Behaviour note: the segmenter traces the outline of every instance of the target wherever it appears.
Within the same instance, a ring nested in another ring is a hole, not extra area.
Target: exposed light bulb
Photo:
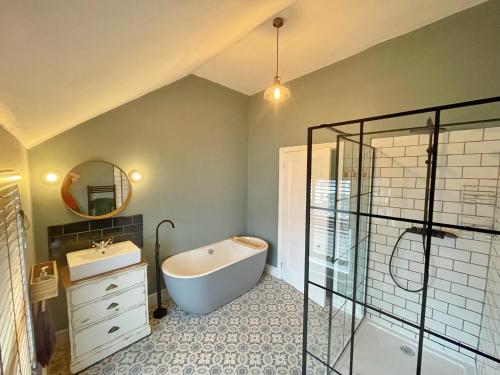
[[[59,179],[59,176],[57,172],[53,171],[47,171],[46,173],[45,171],[43,178],[46,183],[52,184],[56,183]]]
[[[275,87],[273,91],[273,96],[275,100],[279,100],[281,96],[281,91],[279,87]]]
[[[290,90],[286,87],[280,84],[279,78],[276,78],[274,84],[267,89],[266,90],[264,94],[264,98],[267,100],[275,102],[281,102],[289,98],[290,96]]]
[[[48,173],[46,176],[46,180],[49,182],[53,182],[57,181],[58,178],[56,174],[54,173]]]
[[[139,171],[136,170],[132,170],[129,174],[129,176],[132,182],[139,182],[141,181],[143,176],[142,175]]]

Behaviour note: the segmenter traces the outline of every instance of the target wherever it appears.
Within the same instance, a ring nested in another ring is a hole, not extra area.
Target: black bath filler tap
[[[154,310],[153,315],[154,318],[159,319],[163,318],[167,313],[167,308],[162,307],[161,298],[161,273],[159,251],[160,247],[159,240],[159,229],[161,225],[165,223],[169,223],[173,229],[175,227],[174,223],[170,220],[163,220],[157,225],[156,230],[155,253],[156,268],[157,302],[157,308]]]

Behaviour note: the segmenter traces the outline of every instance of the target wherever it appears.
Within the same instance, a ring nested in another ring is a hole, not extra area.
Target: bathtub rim
[[[269,246],[268,242],[260,238],[251,236],[237,236],[250,240],[254,240],[258,242],[262,242],[266,246],[261,249],[253,249],[255,252],[237,260],[212,269],[206,272],[193,275],[183,275],[175,274],[166,270],[166,263],[171,259],[177,256],[180,256],[187,253],[197,251],[210,246],[216,246],[216,245],[227,241],[231,241],[231,237],[217,242],[206,245],[193,249],[176,254],[166,259],[162,263],[161,268],[163,275],[165,275],[173,278],[184,279],[190,279],[202,277],[218,271],[228,267],[234,264],[254,256],[263,252],[267,252]]]

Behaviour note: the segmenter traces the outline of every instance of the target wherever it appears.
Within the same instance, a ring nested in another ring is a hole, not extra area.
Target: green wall
[[[306,144],[306,127],[320,124],[418,108],[491,96],[500,95],[500,1],[494,0],[454,15],[418,30],[380,44],[354,56],[287,83],[293,95],[288,101],[277,106],[263,100],[262,92],[250,98],[249,113],[248,194],[247,232],[269,240],[273,249],[268,261],[276,266],[276,253],[278,213],[278,151],[280,147]]]
[[[47,226],[80,220],[64,208],[58,187],[42,183],[41,174],[46,169],[57,169],[62,175],[77,164],[87,160],[104,160],[114,163],[126,171],[139,168],[145,180],[133,186],[132,200],[124,215],[143,213],[145,236],[144,256],[153,264],[154,225],[163,218],[174,219],[177,229],[162,231],[162,258],[215,241],[233,234],[246,233],[264,238],[272,244],[268,263],[276,265],[276,254],[278,211],[278,152],[280,147],[306,144],[306,127],[323,123],[490,96],[500,95],[500,21],[500,0],[493,0],[413,32],[380,44],[352,57],[287,83],[292,91],[292,98],[278,106],[263,100],[262,93],[249,97],[197,77],[190,76],[95,118],[29,150],[29,155],[37,253],[39,260],[48,258]],[[62,298],[57,304],[58,328],[66,325],[66,314]],[[150,292],[154,291],[154,272],[150,268]]]
[[[246,233],[247,143],[247,121],[248,97],[195,76],[189,76],[80,125],[29,150],[29,161],[34,212],[36,245],[39,259],[48,258],[47,231],[48,226],[83,220],[66,209],[60,197],[59,185],[47,185],[40,179],[45,169],[56,169],[63,175],[76,165],[87,160],[104,160],[115,164],[127,172],[135,168],[143,172],[143,181],[133,185],[132,199],[122,215],[144,214],[144,245],[143,254],[150,263],[149,278],[150,294],[154,289],[154,231],[157,223],[164,218],[172,219],[176,225],[175,231],[164,226],[161,232],[162,258],[226,238],[231,235]],[[55,306],[59,329],[66,325],[65,306],[61,297]]]

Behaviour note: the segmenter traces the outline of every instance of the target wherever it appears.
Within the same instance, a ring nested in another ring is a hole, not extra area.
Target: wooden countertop
[[[87,281],[98,279],[104,276],[108,276],[125,271],[131,269],[147,266],[148,264],[146,260],[143,257],[140,262],[126,267],[124,267],[103,273],[74,281],[70,281],[69,270],[69,266],[63,266],[59,269],[62,282],[62,285],[66,288],[74,286]]]

